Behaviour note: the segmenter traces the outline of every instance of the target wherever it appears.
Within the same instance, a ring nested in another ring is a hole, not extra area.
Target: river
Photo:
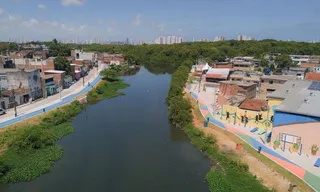
[[[58,141],[64,150],[64,155],[61,160],[55,163],[51,172],[43,175],[32,182],[25,182],[9,185],[0,185],[0,192],[66,192],[64,191],[89,192],[145,192],[204,192],[209,190],[204,177],[211,167],[208,159],[192,145],[185,134],[181,130],[171,126],[168,120],[167,107],[165,100],[171,80],[171,74],[155,75],[149,72],[145,68],[141,68],[137,75],[124,77],[124,81],[132,85],[124,90],[126,95],[110,99],[103,100],[93,105],[88,105],[84,111],[73,120],[75,132]]]

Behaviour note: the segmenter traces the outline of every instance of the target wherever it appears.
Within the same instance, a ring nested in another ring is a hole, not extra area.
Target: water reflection
[[[208,191],[207,185],[204,181],[206,173],[210,170],[210,161],[192,145],[182,131],[171,126],[168,120],[167,107],[165,101],[168,91],[171,76],[167,74],[163,75],[155,75],[142,68],[137,74],[138,75],[124,78],[131,86],[124,90],[126,95],[107,100],[103,100],[93,105],[88,105],[84,111],[72,121],[76,131],[57,142],[64,148],[64,156],[60,161],[56,162],[51,172],[40,177],[33,181],[11,185],[0,185],[1,192],[14,192],[18,191],[29,192],[44,192],[84,191],[133,192],[150,191],[169,192],[173,191],[194,192]]]

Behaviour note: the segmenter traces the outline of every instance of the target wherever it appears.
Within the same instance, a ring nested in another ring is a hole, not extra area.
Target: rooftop
[[[278,89],[269,95],[267,97],[284,99],[282,103],[275,109],[277,111],[290,113],[303,115],[316,117],[320,117],[320,109],[319,111],[320,105],[320,81],[313,81],[293,80],[289,80]]]
[[[289,70],[292,71],[304,71],[307,69],[303,67],[290,67]]]
[[[241,109],[257,111],[260,111],[267,108],[268,105],[266,101],[265,100],[257,99],[247,99],[245,100],[240,104],[239,108]]]
[[[206,76],[208,78],[214,78],[227,79],[230,72],[230,69],[215,68],[211,68],[207,71]]]
[[[60,74],[65,73],[65,71],[57,70],[47,70],[43,72],[48,73],[59,73]]]
[[[231,84],[241,86],[247,87],[252,86],[257,84],[250,82],[235,81],[222,81],[219,83]]]
[[[305,79],[307,80],[320,81],[320,73],[314,73],[310,72],[306,74]]]
[[[261,79],[270,80],[294,80],[298,77],[291,75],[264,75],[260,77]]]
[[[20,88],[16,89],[14,89],[14,93],[17,94],[29,93],[31,92],[30,89]],[[2,95],[7,97],[11,97],[13,96],[12,91],[8,90],[3,90],[2,93]]]
[[[1,68],[0,71],[0,73],[17,72],[21,71],[30,72],[37,70],[39,69],[25,69],[11,68]]]

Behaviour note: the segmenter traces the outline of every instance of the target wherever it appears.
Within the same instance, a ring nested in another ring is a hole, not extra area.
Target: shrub
[[[10,167],[7,165],[2,161],[0,161],[0,177],[4,176],[8,171],[9,173]]]
[[[44,147],[49,145],[53,145],[55,140],[54,141],[54,136],[50,130],[42,126],[27,126],[29,127],[25,127],[18,131],[16,135],[12,139],[9,143],[9,147],[11,147],[17,150],[32,149],[40,149]]]

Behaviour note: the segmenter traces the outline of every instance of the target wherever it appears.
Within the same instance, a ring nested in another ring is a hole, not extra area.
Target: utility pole
[[[61,78],[59,81],[59,89],[60,99],[61,101],[61,95],[62,89],[61,82]]]
[[[12,93],[13,97],[14,105],[15,117],[17,117],[17,111],[15,97],[15,93],[14,89],[12,89]]]
[[[2,103],[3,99],[2,92],[2,88],[1,77],[0,80],[0,98],[1,96],[0,104],[0,108],[2,108]]]
[[[267,109],[267,113],[266,126],[265,140],[266,143],[267,141],[267,137],[268,133],[267,135],[268,131],[269,119],[269,113],[270,109],[268,104]]]
[[[85,86],[84,75],[85,77],[84,70],[84,63],[82,61],[82,75],[83,79],[82,77],[83,81],[83,88]]]

